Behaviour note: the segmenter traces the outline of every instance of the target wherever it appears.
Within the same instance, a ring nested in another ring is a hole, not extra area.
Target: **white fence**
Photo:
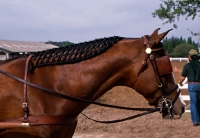
[[[170,61],[178,61],[183,62],[184,61],[188,62],[188,58],[170,58]],[[183,83],[184,84],[181,88],[180,84],[179,87],[181,89],[188,89],[188,84],[185,84],[187,81],[186,79]],[[185,101],[189,101],[190,99],[189,95],[182,95],[183,100]],[[186,110],[186,112],[190,112],[190,110]],[[188,105],[188,107],[189,107],[189,106]]]
[[[188,58],[170,58],[170,61],[181,61],[179,62],[184,61],[188,61]]]
[[[189,95],[182,95],[183,100],[185,101],[189,101],[190,99]],[[188,84],[184,84],[181,88],[180,84],[179,87],[181,89],[188,89]],[[186,110],[186,112],[190,112],[190,110]],[[188,105],[188,107],[189,107],[189,106]]]

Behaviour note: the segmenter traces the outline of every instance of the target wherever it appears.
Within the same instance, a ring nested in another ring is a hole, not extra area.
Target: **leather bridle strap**
[[[146,54],[145,59],[143,61],[142,65],[139,70],[133,82],[132,83],[133,87],[134,85],[142,72],[144,71],[146,64],[147,66],[147,61],[150,57],[150,55],[148,54]],[[143,37],[144,41],[144,45],[146,45],[146,48],[150,48],[150,45],[146,37],[146,36]],[[157,48],[152,50],[152,52],[158,51],[163,49],[162,46],[161,48]],[[155,70],[154,71],[155,73]]]
[[[71,118],[63,116],[29,116],[28,119],[24,119],[23,117],[19,118],[6,119],[4,122],[0,122],[0,129],[4,129],[20,127],[24,127],[40,125],[69,125],[77,122],[77,117],[73,118]]]
[[[175,103],[179,96],[181,91],[180,90],[179,88],[178,91],[178,92],[176,96],[172,102],[172,105]],[[177,86],[178,88],[178,85]]]
[[[177,90],[178,89],[178,85],[174,85],[174,86],[164,91],[166,91],[165,97],[169,95],[173,92]],[[149,103],[149,105],[156,105],[157,103],[163,96],[158,97],[154,102]],[[172,103],[174,104],[178,97],[180,93],[180,88],[175,98]]]
[[[146,57],[149,57],[151,63],[154,71],[155,75],[158,85],[159,88],[162,88],[162,95],[165,96],[165,90],[162,84],[162,81],[158,73],[157,65],[156,64],[154,55],[153,55],[149,53],[154,52],[162,49],[164,48],[159,48],[151,50],[151,52],[146,54],[148,55],[144,58],[147,60]],[[149,39],[148,41],[147,36],[145,36],[143,37],[144,43],[144,44],[146,47],[147,50],[148,48],[151,49],[151,47],[149,43]]]
[[[28,118],[28,114],[29,110],[28,110],[27,95],[27,85],[28,84],[24,83],[24,101],[22,107],[23,105],[24,115],[24,119],[27,119]],[[24,80],[26,81],[27,80],[27,76],[29,64],[30,58],[31,60],[32,55],[31,55],[27,58],[25,66],[25,71]]]
[[[164,87],[162,83],[162,81],[158,73],[157,65],[156,64],[155,57],[152,55],[150,55],[150,59],[152,66],[154,70],[155,75],[157,82],[159,88],[162,88],[162,94],[165,98],[166,94]]]

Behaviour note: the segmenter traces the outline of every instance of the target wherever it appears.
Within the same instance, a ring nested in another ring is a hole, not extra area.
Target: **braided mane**
[[[36,60],[36,64],[34,65],[32,65],[32,70],[37,67],[48,66],[53,65],[70,64],[79,62],[96,56],[104,52],[110,48],[112,46],[119,41],[123,39],[123,37],[115,36],[114,37],[110,37],[98,39],[92,41],[80,43],[72,45],[66,47],[56,48],[39,52],[33,54],[31,61],[32,60]]]

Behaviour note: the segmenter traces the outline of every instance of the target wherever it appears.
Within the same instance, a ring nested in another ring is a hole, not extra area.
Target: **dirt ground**
[[[200,126],[195,127],[192,125],[190,113],[184,113],[181,119],[177,120],[163,120],[159,112],[155,113],[149,114],[144,116],[123,122],[112,124],[105,124],[97,123],[87,119],[87,118],[80,114],[78,123],[77,128],[73,137],[74,138],[200,138]],[[115,105],[125,106],[132,107],[150,107],[147,102],[142,96],[138,94],[133,90],[129,88],[125,87],[115,87],[100,98],[97,102],[107,103]],[[101,120],[106,120],[104,121],[111,120],[120,119],[137,114],[142,112],[134,111],[130,111],[120,110],[102,107],[94,105],[90,105],[88,108],[83,111],[86,115],[94,119]],[[177,83],[179,79],[181,71],[183,66],[186,62],[173,61],[172,64],[174,70],[176,67],[176,72],[173,73]],[[186,95],[188,90],[181,90],[182,95]]]

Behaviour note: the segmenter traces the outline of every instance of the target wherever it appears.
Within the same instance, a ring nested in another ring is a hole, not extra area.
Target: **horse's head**
[[[163,45],[160,41],[165,37],[170,30],[168,30],[168,31],[158,35],[158,30],[160,29],[158,29],[153,32],[151,36],[144,36],[142,40],[144,44],[144,48],[142,53],[140,57],[142,58],[143,62],[138,69],[139,69],[136,76],[132,82],[134,89],[144,96],[148,101],[150,105],[152,105],[158,108],[160,108],[162,115],[163,119],[170,118],[180,118],[185,109],[185,104],[182,99],[181,96],[180,91],[177,84],[175,82],[172,72],[172,66],[166,51],[163,46]]]

